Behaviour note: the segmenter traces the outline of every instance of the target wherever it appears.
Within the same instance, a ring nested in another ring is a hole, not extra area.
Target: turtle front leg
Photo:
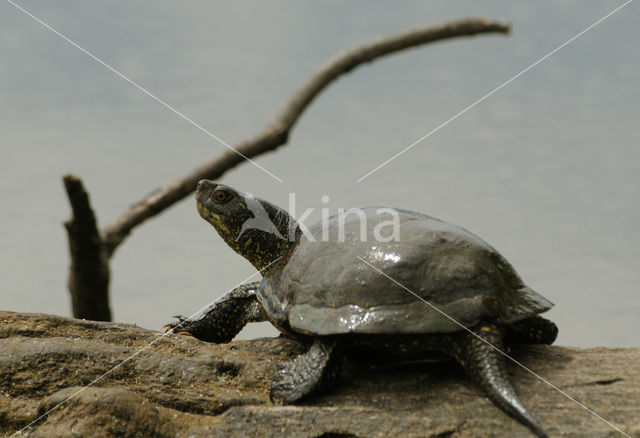
[[[276,403],[292,403],[321,389],[329,386],[336,381],[341,369],[341,358],[335,353],[336,345],[335,339],[316,339],[307,352],[298,356],[292,360],[281,364],[272,379],[270,395],[271,400]]]
[[[231,341],[247,323],[265,321],[267,317],[262,306],[256,296],[256,292],[260,282],[255,282],[239,286],[222,297],[210,307],[197,319],[190,319],[177,315],[178,321],[164,326],[164,328],[180,334],[189,334],[203,341],[219,343],[225,343]]]
[[[526,409],[517,396],[508,378],[502,354],[496,350],[493,346],[503,351],[502,334],[497,325],[486,323],[482,323],[472,329],[482,340],[468,332],[463,332],[452,335],[447,346],[444,350],[463,366],[475,382],[479,384],[491,400],[506,413],[522,423],[538,436],[543,438],[547,436],[535,419]]]

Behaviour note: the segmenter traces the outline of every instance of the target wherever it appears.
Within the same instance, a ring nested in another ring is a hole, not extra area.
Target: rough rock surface
[[[212,436],[265,437],[440,437],[531,436],[528,430],[493,406],[456,365],[446,361],[403,365],[378,370],[351,363],[344,372],[342,384],[333,391],[295,406],[276,406],[269,403],[268,388],[276,364],[305,349],[303,345],[283,338],[237,341],[224,345],[208,344],[186,336],[167,335],[125,324],[93,322],[40,314],[0,312],[0,435],[10,436],[44,414],[49,413],[22,432],[30,436],[204,437]],[[617,349],[609,348],[582,349],[551,346],[514,346],[510,354],[521,363],[634,438],[640,436],[640,348]],[[580,437],[625,436],[519,366],[510,363],[509,370],[517,392],[551,436]]]

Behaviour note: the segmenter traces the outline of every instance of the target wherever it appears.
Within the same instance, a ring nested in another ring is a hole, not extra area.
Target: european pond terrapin
[[[242,194],[227,186],[204,180],[198,184],[196,196],[198,210],[203,219],[212,224],[227,244],[254,265],[264,277],[261,281],[240,286],[222,297],[199,318],[192,320],[182,318],[166,327],[211,342],[229,342],[248,322],[269,321],[284,334],[313,341],[308,351],[291,361],[281,364],[272,379],[270,396],[275,402],[292,403],[330,384],[338,375],[343,356],[370,350],[391,357],[417,357],[436,350],[455,359],[498,407],[528,427],[541,438],[546,434],[516,396],[506,374],[503,355],[503,342],[551,344],[557,336],[557,326],[538,315],[552,307],[552,303],[525,285],[510,264],[494,249],[478,237],[462,228],[419,213],[396,209],[364,208],[358,214],[340,215],[310,226],[306,233],[286,211],[266,201]]]

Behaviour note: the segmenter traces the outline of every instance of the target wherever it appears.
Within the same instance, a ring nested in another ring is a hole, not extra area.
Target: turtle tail
[[[480,385],[491,400],[506,413],[525,425],[538,436],[546,438],[547,436],[535,419],[526,409],[517,396],[508,378],[505,367],[503,355],[491,345],[503,351],[502,335],[498,326],[482,323],[472,330],[486,342],[469,333],[460,333],[451,346],[452,351],[448,352],[465,368],[475,382]]]

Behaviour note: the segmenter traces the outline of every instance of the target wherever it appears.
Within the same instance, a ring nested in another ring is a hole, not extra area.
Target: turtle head
[[[201,217],[212,225],[229,246],[263,272],[268,271],[269,265],[284,255],[287,250],[297,239],[300,233],[296,222],[286,211],[266,201],[256,198],[249,194],[243,194],[230,187],[207,180],[202,180],[197,184],[196,197],[197,208]]]

